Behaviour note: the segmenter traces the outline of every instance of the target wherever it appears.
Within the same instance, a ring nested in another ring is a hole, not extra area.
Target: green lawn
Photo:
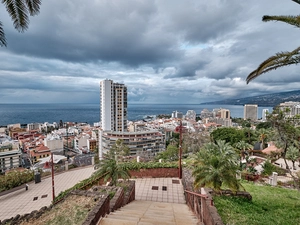
[[[222,219],[224,224],[237,225],[241,224],[242,225],[276,225],[274,224],[283,225],[300,225],[300,192],[295,190],[286,189],[278,187],[264,186],[260,186],[243,182],[242,184],[245,188],[252,196],[252,202],[239,197],[215,196],[214,198],[214,202],[219,214]]]

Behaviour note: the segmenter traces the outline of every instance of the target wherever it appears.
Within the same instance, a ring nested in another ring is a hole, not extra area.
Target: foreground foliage
[[[268,186],[260,186],[249,183],[243,183],[243,185],[247,191],[252,195],[252,201],[249,201],[243,198],[224,196],[214,196],[214,202],[219,214],[221,217],[224,224],[245,225],[243,224],[252,225],[258,225],[263,224],[268,225],[281,224],[279,225],[300,224],[300,192],[294,190]]]
[[[287,51],[283,52],[279,52],[272,56],[267,59],[260,64],[257,69],[250,73],[246,79],[247,83],[248,83],[259,76],[270,71],[276,70],[277,69],[281,67],[282,67],[300,63],[300,47],[299,47],[294,50],[289,52]],[[295,16],[289,15],[285,16],[279,15],[281,16],[272,16],[266,15],[261,19],[265,22],[271,21],[275,21],[283,22],[289,24],[298,28],[300,27],[300,17],[299,15]],[[300,4],[300,0],[291,0],[294,2]]]
[[[193,171],[193,175],[195,178],[195,188],[203,187],[204,186],[213,188],[218,193],[223,187],[227,187],[233,191],[237,191],[243,189],[242,185],[240,183],[238,179],[237,181],[236,175],[238,168],[238,157],[233,148],[229,144],[222,140],[218,140],[217,144],[211,143],[207,144],[206,146],[197,153],[195,161],[195,167]]]

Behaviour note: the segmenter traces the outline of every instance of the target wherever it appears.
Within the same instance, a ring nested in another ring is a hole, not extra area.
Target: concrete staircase
[[[136,200],[125,206],[116,211],[109,214],[104,218],[102,218],[98,224],[101,225],[195,225],[200,224],[197,219],[189,209],[186,204],[172,203],[159,202],[147,201]]]

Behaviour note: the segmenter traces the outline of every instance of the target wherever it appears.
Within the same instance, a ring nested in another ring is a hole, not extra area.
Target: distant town
[[[127,121],[127,87],[123,84],[114,83],[112,80],[105,80],[100,82],[100,89],[101,111],[100,122],[96,123],[92,126],[86,123],[78,123],[61,121],[58,123],[50,123],[10,124],[0,128],[0,172],[3,173],[14,168],[48,169],[45,165],[49,162],[51,153],[54,153],[60,159],[79,166],[93,164],[95,154],[101,160],[104,154],[115,144],[118,139],[123,140],[123,144],[129,147],[129,156],[134,157],[138,156],[146,160],[152,158],[158,153],[166,150],[166,143],[170,141],[173,133],[178,133],[180,129],[180,122],[182,123],[183,131],[191,133],[200,132],[208,132],[218,127],[223,127],[239,126],[232,121],[229,109],[218,108],[211,111],[204,109],[198,114],[193,110],[189,110],[185,113],[176,111],[172,112],[168,115],[149,116],[139,121]],[[244,120],[258,121],[258,116],[257,105],[247,104],[244,107]],[[289,108],[290,116],[300,114],[300,102],[286,102],[280,104],[280,107]],[[259,121],[265,121],[268,113],[268,109],[264,109],[259,117]]]

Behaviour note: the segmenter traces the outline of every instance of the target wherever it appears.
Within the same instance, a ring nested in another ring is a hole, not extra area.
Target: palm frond
[[[262,21],[266,22],[271,21],[277,21],[284,22],[297,27],[299,28],[300,26],[300,18],[299,14],[298,16],[283,16],[285,15],[277,16],[272,16],[264,15],[262,19]]]
[[[300,0],[291,0],[293,1],[299,4],[300,4]]]
[[[28,28],[29,22],[28,14],[28,10],[24,1],[25,0],[2,0],[2,3],[5,5],[6,9],[13,21],[14,26],[19,32],[23,32],[24,31]]]
[[[26,0],[26,4],[29,12],[31,16],[34,16],[38,14],[40,9],[41,1],[42,0]]]
[[[1,46],[6,46],[7,45],[4,31],[2,23],[0,21],[0,46],[3,47]]]
[[[276,70],[278,68],[285,66],[294,64],[298,64],[300,61],[300,47],[299,47],[293,51],[289,52],[284,52],[278,53],[274,56],[272,56],[260,64],[258,68],[249,74],[246,79],[247,83],[247,84],[252,80],[263,74],[272,70]]]

